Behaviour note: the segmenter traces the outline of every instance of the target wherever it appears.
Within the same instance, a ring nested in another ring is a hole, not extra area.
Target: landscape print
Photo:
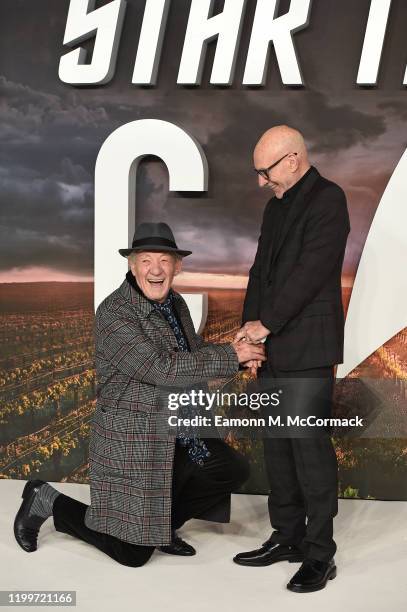
[[[93,284],[73,282],[38,282],[34,283],[4,283],[0,286],[1,302],[0,320],[2,351],[0,365],[0,478],[24,479],[37,477],[56,482],[88,482],[88,445],[91,419],[95,408],[95,388],[93,321]],[[340,470],[340,495],[347,497],[365,497],[392,499],[394,495],[394,482],[398,483],[397,497],[407,495],[405,484],[407,469],[407,440],[398,437],[362,438],[351,434],[334,438]],[[389,380],[396,395],[389,399],[391,410],[400,428],[405,421],[406,387],[402,384],[407,376],[407,330],[403,330],[371,356],[350,375],[354,380],[363,377]],[[230,342],[239,327],[245,289],[194,288],[195,291],[208,293],[208,319],[202,335],[209,342]],[[244,487],[244,492],[267,493],[267,485],[263,465],[261,441],[236,438],[231,430],[225,439],[248,456],[252,464],[252,475]],[[234,379],[222,382],[226,390],[239,392],[244,391],[250,376],[240,372]],[[357,389],[351,387],[341,390],[338,404],[355,405]],[[347,286],[343,290],[343,300],[346,310],[351,291]],[[191,288],[179,286],[178,290],[192,292]]]
[[[342,275],[343,304],[346,312],[367,235],[384,192],[405,149],[406,93],[403,87],[407,2],[393,0],[377,83],[373,88],[356,86],[358,66],[371,0],[343,0],[339,11],[337,0],[313,3],[309,26],[293,35],[304,87],[284,87],[274,52],[271,48],[263,87],[242,86],[255,2],[249,0],[232,82],[227,88],[210,84],[216,40],[209,41],[200,86],[178,86],[177,77],[191,0],[171,2],[155,87],[137,87],[130,82],[145,3],[129,0],[114,77],[102,86],[76,87],[61,82],[58,77],[59,60],[68,50],[63,44],[69,0],[38,0],[33,4],[18,0],[1,0],[8,25],[1,38],[0,95],[0,190],[2,215],[0,231],[0,478],[87,482],[89,430],[95,405],[94,337],[94,172],[99,149],[114,130],[130,122],[151,118],[169,122],[188,132],[201,146],[208,163],[208,190],[204,194],[169,192],[168,170],[159,158],[149,155],[139,163],[136,180],[136,222],[167,222],[172,228],[179,248],[192,251],[177,282],[180,290],[208,293],[209,311],[203,336],[211,342],[229,342],[239,327],[247,277],[256,251],[263,212],[272,192],[259,188],[253,168],[252,151],[261,134],[274,125],[287,124],[303,132],[311,162],[323,176],[338,183],[346,193],[351,225]],[[339,496],[407,500],[407,329],[402,329],[335,386],[335,414],[342,416],[362,414],[367,426],[361,431],[333,431],[340,470]],[[230,430],[226,440],[248,454],[254,468],[244,490],[251,493],[267,492],[260,442],[239,439]],[[243,373],[224,383],[227,388],[244,390],[250,379],[247,374]],[[121,257],[107,242],[105,251],[112,262]],[[400,257],[391,263],[402,278],[404,261]],[[127,227],[123,227],[123,249],[132,242]],[[288,0],[280,1],[281,15],[290,8]],[[91,58],[93,39],[83,43]],[[222,0],[214,2],[214,12],[222,11]],[[98,7],[109,0],[97,0]]]

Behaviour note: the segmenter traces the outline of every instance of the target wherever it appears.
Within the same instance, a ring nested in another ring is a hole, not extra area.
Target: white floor
[[[228,526],[193,520],[179,532],[197,548],[198,554],[191,558],[172,557],[156,551],[146,566],[137,569],[121,566],[96,549],[67,535],[55,531],[51,517],[41,528],[38,551],[29,554],[19,549],[12,532],[13,519],[21,501],[20,495],[25,482],[2,480],[0,484],[0,553],[1,565],[0,590],[75,590],[77,594],[77,610],[89,612],[127,612],[166,611],[213,612],[230,610],[234,612],[312,611],[345,612],[361,611],[378,612],[405,612],[407,608],[407,502],[393,502],[342,500],[335,524],[335,536],[338,546],[336,558],[339,575],[320,592],[308,594],[293,594],[286,589],[286,584],[299,565],[284,562],[263,568],[245,568],[234,564],[231,559],[235,553],[255,548],[268,537],[270,531],[265,497],[234,495],[232,505],[232,521]],[[56,489],[89,504],[89,488],[84,485],[56,483]]]

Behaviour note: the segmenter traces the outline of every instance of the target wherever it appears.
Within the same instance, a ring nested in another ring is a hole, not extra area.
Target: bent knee
[[[154,551],[154,547],[140,546],[126,542],[121,542],[117,545],[113,546],[111,555],[113,559],[122,565],[130,567],[140,567],[144,565],[148,562]]]
[[[147,563],[150,557],[149,557],[145,559],[126,559],[128,558],[122,559],[116,559],[120,564],[129,567],[137,568],[135,567],[141,567]]]

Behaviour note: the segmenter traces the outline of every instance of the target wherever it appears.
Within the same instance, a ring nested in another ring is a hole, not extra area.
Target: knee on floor
[[[154,547],[148,547],[140,546],[126,542],[120,542],[119,546],[114,546],[111,555],[119,564],[131,567],[140,567],[146,564],[154,551]]]

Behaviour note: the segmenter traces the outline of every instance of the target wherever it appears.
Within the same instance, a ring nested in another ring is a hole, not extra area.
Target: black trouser
[[[265,464],[269,482],[270,492],[268,503],[271,524],[274,530],[270,540],[283,544],[294,544],[300,547],[307,557],[326,562],[333,557],[336,551],[336,545],[333,539],[333,519],[338,510],[337,493],[338,481],[336,456],[328,430],[320,431],[313,437],[265,437],[264,442]],[[334,380],[333,366],[294,372],[279,371],[269,366],[262,373],[262,377],[272,378],[309,379],[319,379],[325,396],[328,388],[328,399],[324,417],[331,417],[331,402]],[[294,387],[296,383],[293,379],[290,383]],[[318,386],[318,380],[311,383]]]
[[[223,503],[227,503],[231,492],[236,489],[249,477],[249,464],[244,457],[219,439],[206,439],[205,442],[212,455],[205,460],[203,467],[197,465],[190,460],[185,448],[176,443],[173,472],[172,523],[173,529],[177,529],[191,518],[199,518]],[[133,567],[143,566],[154,552],[155,547],[138,545],[123,541],[111,535],[92,530],[85,525],[84,520],[87,505],[61,493],[56,499],[53,506],[53,516],[55,529],[78,538],[93,545],[121,564]]]

